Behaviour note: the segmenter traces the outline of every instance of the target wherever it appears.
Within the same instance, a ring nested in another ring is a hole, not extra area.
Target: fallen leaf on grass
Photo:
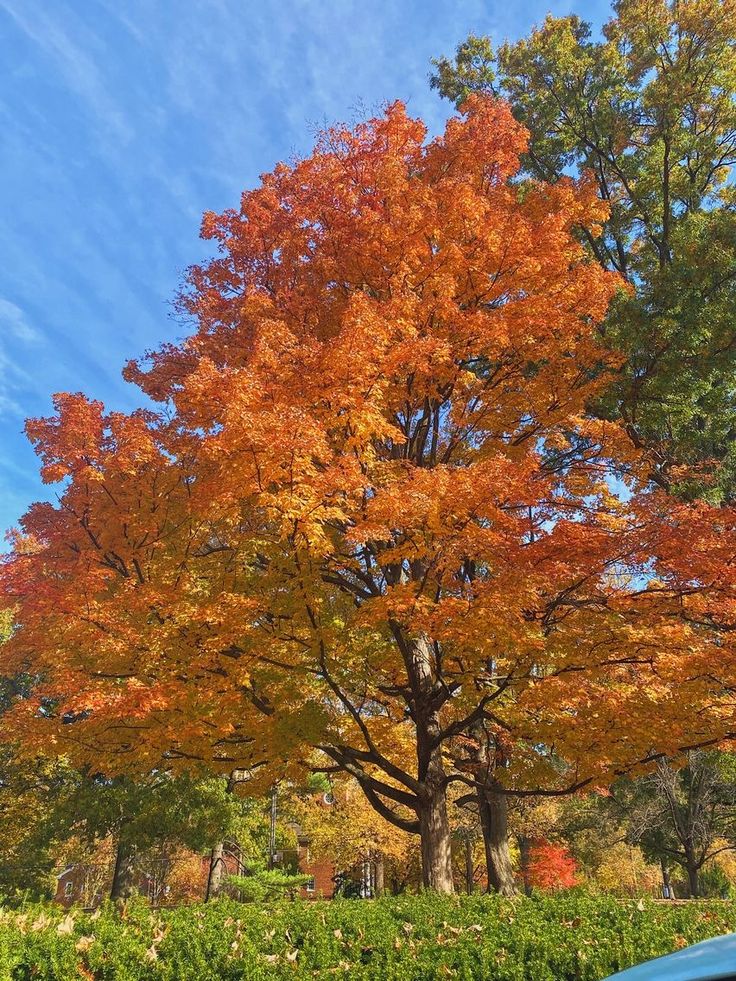
[[[74,917],[69,913],[65,918],[61,920],[57,926],[57,933],[61,935],[70,935],[74,929]]]
[[[51,917],[47,916],[43,911],[31,925],[31,930],[34,931],[42,930],[48,926],[53,922]]]

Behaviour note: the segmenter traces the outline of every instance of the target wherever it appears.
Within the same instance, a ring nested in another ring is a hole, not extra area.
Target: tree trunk
[[[205,898],[205,902],[219,895],[222,888],[224,871],[225,871],[224,852],[224,841],[218,841],[213,847],[211,852],[209,870]]]
[[[532,890],[529,872],[531,852],[531,839],[524,835],[518,835],[517,840],[519,848],[521,869],[524,891],[527,896],[531,896]]]
[[[454,892],[451,849],[451,839],[447,808],[447,787],[441,747],[442,739],[435,683],[434,648],[428,637],[422,635],[412,642],[408,662],[408,673],[412,683],[417,745],[417,774],[421,787],[418,797],[418,817],[421,846],[423,886],[427,889],[450,894]]]
[[[211,851],[205,898],[205,902],[219,895],[222,890],[224,877],[227,870],[225,859],[225,842],[221,840],[215,843]],[[229,795],[233,793],[238,782],[248,779],[248,771],[240,769],[235,769],[229,774],[226,790]],[[242,853],[239,844],[236,844],[237,871],[240,876],[243,872]],[[275,787],[272,793],[272,821],[275,821]],[[271,860],[274,846],[269,845],[269,869],[271,866]]]
[[[452,870],[451,841],[445,790],[444,786],[435,789],[430,785],[426,790],[420,805],[419,817],[421,846],[423,888],[451,895],[454,891]]]
[[[464,846],[465,848],[465,863],[466,885],[466,891],[469,896],[473,894],[475,882],[475,866],[473,856],[473,843],[469,833],[465,838]]]
[[[110,897],[112,901],[122,900],[132,895],[134,888],[134,870],[135,848],[122,835],[118,838]]]
[[[374,895],[377,899],[384,895],[385,889],[385,862],[383,853],[377,850],[374,854]]]
[[[494,782],[478,794],[478,803],[481,826],[483,833],[488,880],[488,892],[494,891],[505,896],[515,896],[516,890],[508,841],[508,806],[507,797]]]
[[[473,735],[477,745],[472,753],[477,765],[476,779],[484,785],[482,789],[478,789],[476,796],[480,823],[484,841],[485,858],[487,870],[488,892],[494,891],[506,896],[512,896],[516,893],[508,841],[508,802],[500,783],[493,777],[494,763],[491,758],[490,738],[480,720],[473,728]]]
[[[686,853],[687,862],[688,888],[690,898],[698,898],[700,893],[699,882],[699,870],[694,857],[690,854]]]

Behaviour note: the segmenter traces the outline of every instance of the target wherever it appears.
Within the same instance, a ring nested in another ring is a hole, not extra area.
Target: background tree
[[[718,855],[736,848],[736,767],[733,754],[702,752],[689,752],[686,766],[676,768],[661,760],[652,775],[616,789],[613,797],[627,810],[627,838],[638,845],[651,860],[660,862],[665,869],[677,865],[684,871],[688,893],[692,898],[701,895],[699,878],[702,868]]]
[[[535,888],[546,889],[563,889],[570,888],[578,883],[577,870],[577,863],[564,844],[550,842],[543,839],[538,839],[532,843],[528,860],[523,872],[525,887],[530,890]]]
[[[663,898],[673,898],[669,894],[665,895],[661,866],[648,860],[640,848],[620,841],[600,851],[599,861],[590,877],[594,885],[605,892],[633,898],[643,894]]]
[[[108,838],[113,842],[114,857],[110,893],[112,899],[122,899],[135,889],[138,875],[146,864],[151,865],[157,861],[154,854],[181,844],[200,853],[232,827],[238,816],[237,803],[225,791],[222,779],[194,780],[185,775],[173,779],[169,774],[158,772],[136,780],[121,776],[110,778],[99,775],[76,774],[61,806],[56,806],[53,817],[58,839],[73,835],[93,845]]]
[[[415,844],[415,838],[387,821],[371,806],[357,782],[352,777],[342,776],[333,780],[324,792],[303,794],[293,798],[287,808],[309,841],[310,856],[331,860],[340,874],[353,874],[362,879],[365,865],[371,866],[370,878],[374,884],[375,894],[380,895],[384,893],[388,866],[391,874],[397,866],[405,864]]]
[[[618,859],[629,868],[630,889],[635,889],[637,875],[643,888],[650,883],[652,869],[657,869],[659,892],[671,899],[677,870],[683,874],[682,892],[694,896],[702,894],[699,882],[701,870],[714,867],[718,858],[726,868],[731,866],[729,855],[736,845],[734,759],[730,752],[692,751],[685,755],[685,764],[659,759],[649,774],[632,779],[622,779],[613,784],[609,791],[593,793],[565,801],[558,810],[555,821],[543,833],[550,837],[567,843],[587,877],[607,888],[611,887]]]
[[[631,854],[639,850],[627,840],[626,819],[618,805],[614,804],[607,791],[598,789],[557,800],[552,807],[546,801],[541,810],[532,807],[522,818],[522,826],[528,836],[540,835],[548,839],[565,843],[573,854],[585,879],[596,883],[605,882],[608,889],[616,875],[617,857],[622,859],[621,880],[636,893],[635,876],[648,863],[642,854]],[[661,873],[657,864],[657,883],[661,885]],[[535,831],[535,822],[541,818],[539,829]]]
[[[32,760],[15,755],[11,747],[2,746],[0,750],[0,822],[3,830],[0,839],[0,888],[6,896],[20,891],[40,895],[48,893],[53,878],[52,874],[65,838],[55,821],[55,811],[63,802],[71,787],[73,776],[68,767],[57,761],[36,757]]]
[[[729,176],[736,157],[736,6],[732,0],[618,0],[601,39],[593,38],[591,26],[575,16],[548,19],[527,37],[494,50],[488,38],[471,36],[458,47],[455,59],[438,58],[431,82],[441,94],[460,103],[470,92],[496,92],[509,100],[514,116],[530,130],[530,143],[524,159],[526,174],[552,183],[571,173],[587,173],[610,208],[608,218],[596,228],[582,222],[579,231],[592,256],[606,269],[616,269],[627,284],[600,329],[607,342],[626,356],[619,377],[597,409],[604,417],[621,419],[633,440],[655,449],[653,476],[664,486],[686,495],[701,493],[715,500],[730,500],[734,491],[736,396],[733,383],[736,352],[736,218]]]
[[[461,888],[469,895],[484,887],[491,891],[492,887],[487,878],[488,865],[485,853],[484,838],[475,800],[464,806],[459,806],[456,799],[451,812],[453,828],[453,852],[456,882],[462,883]]]
[[[48,892],[51,884],[57,849],[67,835],[59,835],[54,818],[55,812],[63,803],[73,784],[75,774],[64,761],[53,757],[19,753],[17,741],[10,740],[0,743],[0,824],[3,830],[0,839],[0,889],[7,894],[22,892],[41,894]],[[0,675],[0,720],[4,717],[12,705],[26,696],[32,687],[31,679],[21,674],[9,677]],[[0,614],[0,649],[10,637],[12,630],[12,619],[10,611]]]

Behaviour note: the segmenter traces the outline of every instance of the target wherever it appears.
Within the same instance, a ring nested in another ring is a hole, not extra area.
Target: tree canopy
[[[320,753],[323,768],[351,774],[380,814],[421,839],[425,886],[452,890],[447,787],[483,788],[490,769],[508,794],[555,793],[607,781],[657,754],[720,739],[733,730],[733,516],[729,510],[675,502],[650,479],[656,462],[621,423],[594,412],[622,359],[604,344],[600,329],[622,274],[591,261],[577,229],[600,239],[610,210],[590,177],[528,180],[521,165],[529,137],[502,101],[469,97],[440,137],[427,142],[425,127],[396,103],[372,121],[323,133],[309,158],[266,174],[235,210],[203,218],[203,235],[217,244],[217,257],[191,269],[179,303],[194,323],[192,335],[125,370],[162,409],[113,414],[82,395],[57,395],[55,417],[28,422],[46,481],[63,482],[58,505],[35,504],[25,516],[0,575],[16,624],[6,645],[8,664],[37,680],[33,694],[17,701],[8,724],[24,728],[29,745],[55,745],[102,768],[209,765],[250,769],[267,779]],[[483,761],[451,766],[458,741],[471,739],[480,725],[497,750]]]

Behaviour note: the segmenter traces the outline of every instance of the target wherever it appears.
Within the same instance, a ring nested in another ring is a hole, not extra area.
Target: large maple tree
[[[572,229],[602,221],[607,211],[586,179],[543,183],[517,179],[527,136],[503,102],[473,97],[436,140],[398,104],[355,129],[326,131],[308,158],[267,174],[236,210],[204,217],[203,234],[218,246],[217,258],[191,270],[179,303],[195,326],[191,336],[126,369],[162,411],[111,415],[82,396],[59,396],[55,417],[28,423],[48,481],[66,481],[58,506],[34,505],[1,572],[18,625],[7,645],[8,662],[40,679],[35,695],[16,710],[41,741],[62,740],[82,756],[141,759],[213,760],[222,768],[299,760],[316,747],[331,768],[352,774],[381,815],[421,838],[425,886],[452,890],[448,786],[485,787],[489,760],[449,765],[451,749],[482,726],[504,750],[494,778],[525,793],[602,782],[653,753],[721,737],[730,731],[732,710],[723,695],[734,674],[723,624],[732,592],[732,534],[728,512],[673,504],[647,482],[651,467],[621,428],[588,412],[616,363],[596,334],[620,279],[587,259]]]

